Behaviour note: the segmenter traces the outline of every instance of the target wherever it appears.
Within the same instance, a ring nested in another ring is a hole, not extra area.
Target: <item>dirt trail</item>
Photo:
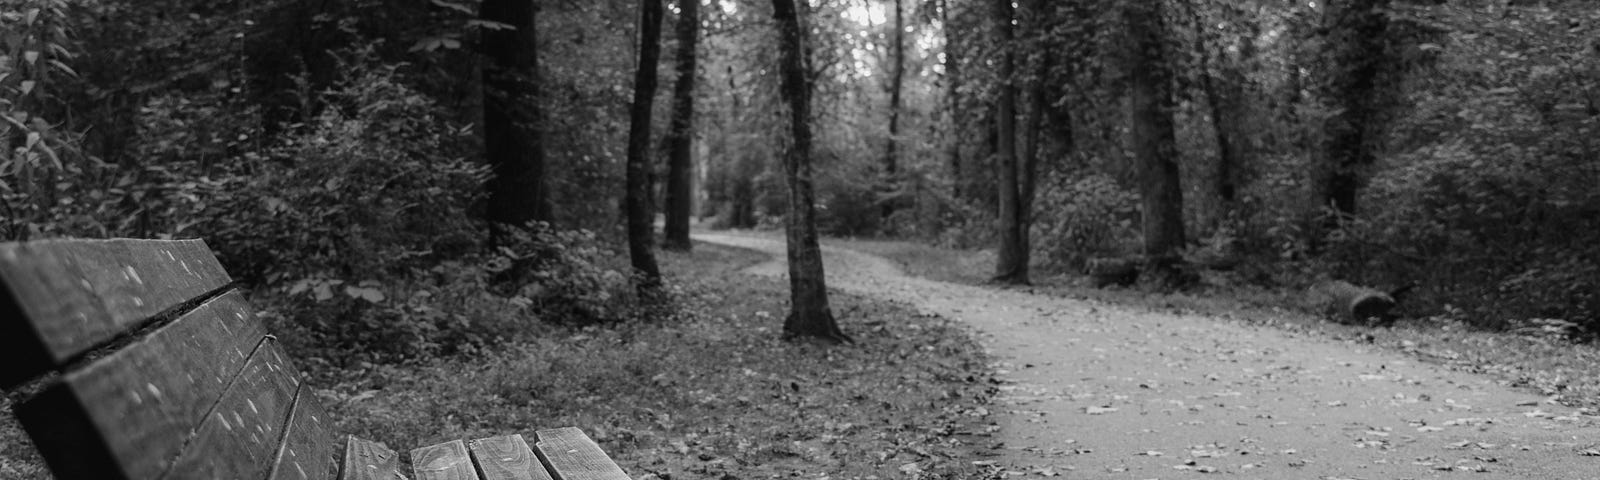
[[[905,276],[888,260],[853,251],[825,247],[829,287],[907,303],[918,309],[967,322],[1001,363],[1002,393],[993,408],[999,429],[994,440],[1003,443],[998,463],[1031,476],[1058,474],[1065,478],[1169,479],[1192,478],[1329,479],[1514,478],[1600,480],[1600,419],[1500,385],[1485,377],[1448,370],[1375,349],[1216,318],[1147,312],[1069,299],[937,282]],[[719,233],[695,235],[696,240],[763,251],[774,259],[746,270],[756,275],[785,276],[783,240]],[[847,333],[852,319],[842,318]]]

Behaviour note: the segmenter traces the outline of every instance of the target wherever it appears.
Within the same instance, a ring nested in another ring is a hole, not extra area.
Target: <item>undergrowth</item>
[[[927,477],[965,478],[981,473],[969,460],[986,446],[985,405],[994,391],[980,349],[960,329],[944,320],[919,316],[895,305],[849,296],[836,297],[835,308],[861,342],[844,348],[778,340],[786,299],[784,283],[731,273],[734,266],[760,258],[746,252],[699,244],[693,254],[663,253],[681,311],[677,318],[629,322],[611,327],[551,328],[532,341],[476,358],[451,360],[413,368],[374,365],[367,369],[322,371],[325,399],[341,431],[382,441],[400,450],[456,438],[474,438],[568,426],[582,427],[635,478],[649,474],[662,478],[741,478],[796,475],[853,478],[902,476],[905,470]]]
[[[701,244],[692,254],[665,252],[661,256],[674,294],[675,313],[586,327],[544,325],[516,339],[474,352],[395,362],[335,362],[299,360],[335,421],[335,432],[381,441],[400,452],[444,441],[520,433],[530,437],[538,429],[580,426],[634,478],[742,478],[792,476],[838,478],[972,478],[992,473],[972,461],[992,449],[986,405],[997,390],[980,347],[950,321],[916,314],[893,304],[846,295],[835,296],[833,308],[860,343],[839,347],[778,340],[788,292],[782,282],[735,273],[764,257],[755,253]],[[0,479],[49,478],[25,437],[7,412],[0,421]]]

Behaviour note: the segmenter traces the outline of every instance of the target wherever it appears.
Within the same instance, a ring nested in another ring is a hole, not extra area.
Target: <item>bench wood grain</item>
[[[116,240],[64,240],[0,244],[0,278],[5,286],[0,298],[0,317],[20,320],[0,322],[0,358],[7,368],[0,370],[0,388],[10,388],[22,381],[45,372],[119,336],[160,313],[224,287],[232,281],[202,241]]]

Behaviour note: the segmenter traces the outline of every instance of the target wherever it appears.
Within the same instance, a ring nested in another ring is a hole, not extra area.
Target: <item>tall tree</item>
[[[948,130],[946,149],[946,159],[952,180],[952,196],[957,199],[965,199],[967,193],[963,187],[967,182],[964,176],[961,152],[962,136],[955,134],[960,131],[963,117],[959,92],[961,79],[958,57],[960,50],[958,40],[960,36],[956,28],[952,23],[951,2],[947,0],[939,0],[937,5],[942,30],[944,34],[944,56],[943,60]]]
[[[1321,148],[1323,176],[1320,183],[1323,206],[1330,206],[1342,215],[1355,213],[1362,172],[1375,162],[1376,123],[1379,119],[1378,103],[1374,97],[1379,93],[1378,79],[1384,56],[1387,0],[1350,0],[1329,3],[1326,11],[1328,26],[1323,67],[1327,69],[1324,80],[1323,93],[1333,114],[1327,117],[1323,125],[1323,144]]]
[[[1182,213],[1182,194],[1176,157],[1173,115],[1175,108],[1172,92],[1172,76],[1164,48],[1166,33],[1163,2],[1124,0],[1122,9],[1132,52],[1127,56],[1132,114],[1130,148],[1138,165],[1142,200],[1145,265],[1145,278],[1170,286],[1176,281],[1177,265],[1180,261],[1179,251],[1184,245],[1185,237]]]
[[[639,289],[653,289],[659,285],[661,274],[653,253],[653,217],[650,207],[651,187],[648,158],[654,97],[657,87],[657,70],[660,54],[660,39],[663,10],[662,0],[640,0],[639,54],[630,115],[630,126],[627,152],[625,204],[628,242],[631,264],[639,278]]]
[[[784,159],[788,188],[788,212],[786,225],[788,268],[791,287],[791,310],[785,322],[785,335],[821,338],[837,342],[850,342],[851,338],[840,330],[829,307],[822,260],[815,220],[815,200],[811,159],[813,144],[811,125],[811,82],[807,69],[804,44],[805,39],[794,0],[773,0],[773,16],[779,31],[779,52],[780,92],[787,104],[791,137]]]
[[[1016,107],[1018,92],[1015,82],[1014,8],[1011,0],[989,0],[992,2],[994,27],[1001,52],[997,72],[1000,84],[1000,92],[997,99],[996,133],[998,137],[997,180],[999,201],[998,238],[999,244],[994,281],[1009,284],[1027,284],[1029,260],[1020,182],[1022,174],[1016,139]]]
[[[898,186],[897,178],[898,172],[898,151],[900,136],[900,118],[902,107],[902,94],[905,71],[905,47],[904,43],[905,29],[903,0],[893,0],[894,8],[893,31],[891,37],[890,54],[893,62],[887,87],[890,96],[889,111],[889,131],[883,163],[884,180],[889,191],[896,191]],[[894,213],[895,206],[894,195],[882,202],[881,215],[885,219]]]
[[[1219,205],[1215,220],[1221,222],[1230,217],[1237,201],[1237,190],[1236,171],[1239,163],[1236,146],[1230,131],[1230,121],[1225,113],[1226,100],[1215,69],[1221,69],[1220,62],[1216,62],[1212,55],[1212,28],[1207,28],[1207,20],[1194,2],[1186,2],[1196,37],[1194,45],[1197,61],[1199,86],[1208,106],[1207,114],[1213,130],[1213,137],[1217,150],[1217,157],[1213,174],[1213,185]]]
[[[676,70],[678,75],[673,92],[672,117],[667,140],[668,148],[668,167],[665,206],[664,248],[686,251],[692,248],[689,232],[693,206],[693,168],[691,152],[694,135],[694,93],[697,77],[697,49],[700,27],[698,8],[700,0],[679,0],[679,17],[676,29],[678,45]]]
[[[539,90],[536,24],[537,9],[534,0],[483,0],[478,16],[483,20],[508,25],[511,29],[485,29],[482,37],[483,51],[489,60],[483,73],[484,95],[483,110],[485,154],[493,174],[486,186],[489,194],[486,214],[489,220],[498,224],[521,225],[530,221],[547,221],[552,217],[548,189],[544,181],[546,164],[542,133],[542,114],[539,97]]]

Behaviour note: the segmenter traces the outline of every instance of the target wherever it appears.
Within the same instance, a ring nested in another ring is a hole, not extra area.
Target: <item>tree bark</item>
[[[640,0],[641,7],[638,63],[630,112],[630,125],[626,169],[625,211],[628,242],[631,264],[636,273],[639,290],[652,290],[659,287],[661,275],[652,250],[653,238],[652,213],[650,209],[651,190],[648,158],[654,97],[657,86],[657,67],[659,62],[661,23],[663,15],[662,0]]]
[[[1199,73],[1200,87],[1208,105],[1208,118],[1213,127],[1213,137],[1218,151],[1218,155],[1214,170],[1213,188],[1217,196],[1219,207],[1215,220],[1218,226],[1233,213],[1237,198],[1237,185],[1235,177],[1235,167],[1238,162],[1230,129],[1225,123],[1225,100],[1219,89],[1213,70],[1214,59],[1211,54],[1211,45],[1207,40],[1208,35],[1205,21],[1194,2],[1187,4],[1197,37],[1195,48],[1199,61]]]
[[[890,51],[893,60],[888,88],[890,96],[889,113],[889,131],[883,165],[884,180],[887,191],[892,193],[898,191],[898,144],[900,133],[900,120],[905,63],[904,54],[904,24],[902,0],[894,0],[894,13],[892,43]],[[886,219],[892,215],[895,209],[895,195],[891,194],[881,205],[881,218]]]
[[[1014,28],[1012,23],[1015,15],[1011,0],[991,0],[994,8],[993,18],[998,43],[1002,49],[997,73],[1001,85],[997,103],[996,133],[998,137],[997,178],[999,205],[997,263],[993,281],[1006,284],[1028,284],[1028,248],[1026,241],[1019,178],[1021,174],[1017,149],[1016,118],[1017,89],[1014,79]]]
[[[784,155],[786,175],[789,189],[786,223],[788,268],[791,290],[791,310],[784,324],[785,335],[791,337],[814,337],[836,342],[850,342],[851,338],[840,330],[829,306],[815,218],[811,159],[813,138],[810,127],[811,115],[810,105],[811,85],[808,77],[803,47],[804,38],[794,0],[772,0],[774,11],[773,15],[779,32],[780,91],[787,104],[791,138]]]
[[[960,50],[957,33],[951,23],[950,1],[946,0],[939,0],[939,11],[945,38],[943,63],[945,78],[945,92],[947,104],[948,126],[946,149],[947,161],[952,180],[952,197],[959,200],[966,199],[964,170],[962,163],[960,132],[963,118],[959,94],[960,76],[960,66],[957,57]]]
[[[1164,49],[1165,28],[1162,2],[1124,1],[1124,18],[1133,50],[1129,56],[1130,97],[1132,109],[1131,150],[1139,168],[1143,215],[1144,253],[1147,261],[1144,277],[1165,286],[1174,286],[1178,277],[1179,251],[1184,245],[1185,238],[1182,214],[1182,194],[1176,161],[1175,132],[1172,116],[1175,107],[1172,92],[1172,74],[1166,61]]]
[[[664,249],[687,251],[692,248],[689,225],[693,210],[693,173],[692,152],[694,133],[694,91],[697,78],[697,48],[699,32],[698,0],[679,1],[680,10],[676,33],[678,42],[677,61],[677,79],[674,88],[671,126],[668,139],[668,168],[665,206]]]
[[[545,156],[542,135],[542,119],[537,62],[536,8],[532,0],[484,0],[479,15],[481,19],[511,25],[511,30],[486,29],[482,37],[483,49],[489,61],[483,74],[485,156],[492,174],[486,186],[488,191],[486,219],[498,224],[520,226],[531,221],[549,221],[552,215],[545,178]]]
[[[1321,182],[1323,206],[1330,206],[1340,215],[1354,214],[1357,209],[1356,201],[1364,170],[1376,161],[1374,148],[1378,111],[1374,97],[1378,90],[1377,81],[1384,51],[1384,35],[1387,25],[1383,11],[1388,5],[1388,0],[1351,0],[1329,4],[1328,55],[1324,60],[1324,68],[1328,68],[1324,92],[1333,114],[1326,119],[1323,125],[1322,167],[1325,171]]]

